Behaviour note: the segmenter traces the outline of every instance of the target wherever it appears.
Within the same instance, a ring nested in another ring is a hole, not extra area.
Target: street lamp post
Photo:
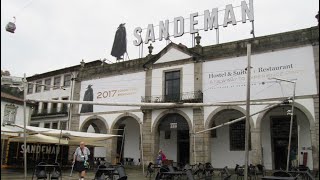
[[[286,171],[289,171],[290,156],[291,146],[292,130],[293,121],[294,109],[295,97],[296,85],[296,81],[292,81],[283,79],[275,78],[271,78],[273,79],[286,82],[291,83],[293,83],[294,88],[293,89],[293,95],[291,99],[292,101],[291,111],[287,111],[289,112],[287,113],[291,115],[290,122],[290,124],[289,139],[288,146],[287,160],[286,167]],[[299,148],[298,150],[299,153]],[[298,146],[299,147],[299,143]],[[299,134],[298,135],[299,137]]]
[[[27,87],[27,83],[26,74],[24,74],[23,84],[24,94],[23,100],[24,104],[24,151],[23,149],[24,155],[24,176],[25,180],[27,179],[27,162],[26,145],[26,126],[27,122],[26,107],[26,103]]]

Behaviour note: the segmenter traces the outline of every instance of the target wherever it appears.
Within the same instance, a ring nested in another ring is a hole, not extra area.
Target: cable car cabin
[[[15,29],[16,29],[16,25],[12,22],[9,22],[6,26],[6,31],[13,33],[14,33]]]

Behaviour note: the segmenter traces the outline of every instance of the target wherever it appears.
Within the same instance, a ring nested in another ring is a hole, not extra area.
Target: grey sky
[[[226,4],[240,5],[241,0],[161,0],[157,1],[149,0],[59,0],[1,0],[1,69],[10,71],[12,75],[21,76],[25,73],[29,76],[79,64],[82,59],[86,62],[106,58],[115,62],[115,58],[110,55],[115,33],[120,23],[126,23],[128,46],[128,53],[131,60],[139,57],[139,48],[133,45],[132,41],[134,40],[133,31],[135,27],[147,28],[148,24],[158,25],[159,21],[166,20],[172,21],[176,17],[181,16],[188,18],[191,13],[203,14],[204,10],[210,10],[217,7],[223,10]],[[319,0],[254,0],[255,18],[255,33],[257,37],[265,35],[317,26],[315,17],[319,9]],[[230,25],[226,28],[220,28],[220,43],[250,38],[251,23],[239,23],[235,26]],[[215,30],[206,32],[200,31],[202,38],[201,45],[205,46],[215,44]],[[5,31],[6,24],[12,20],[12,16],[17,16],[16,24],[17,28],[14,34]],[[170,38],[174,42],[191,46],[191,37],[189,33],[180,38]],[[157,41],[153,44],[155,53],[159,52],[166,45],[165,41]],[[202,17],[198,17],[199,23],[198,28],[202,28]],[[236,17],[239,21],[241,17],[236,8]],[[144,45],[144,56],[146,55],[148,45]],[[155,29],[156,39],[159,31]],[[190,28],[186,25],[186,32]],[[173,30],[172,24],[169,31]],[[218,15],[223,18],[223,14]]]

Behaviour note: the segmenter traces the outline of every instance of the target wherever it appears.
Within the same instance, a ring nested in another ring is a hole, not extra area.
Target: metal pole
[[[1,156],[1,165],[3,165],[3,157],[5,157],[4,154],[4,148],[5,144],[4,146],[5,140],[3,137],[2,143],[1,147],[2,145]]]
[[[299,136],[300,132],[300,125],[298,125],[298,142],[297,153],[296,157],[297,155],[297,162],[298,162],[297,166],[299,166],[300,162],[298,154],[299,155],[300,154],[299,149],[300,151],[300,134]]]
[[[219,44],[219,28],[217,28],[216,31],[216,44]]]
[[[59,154],[60,152],[60,146],[62,135],[61,121],[59,119],[60,129],[60,134],[58,147],[59,149]],[[58,151],[56,151],[56,155],[55,162],[57,162],[58,155]]]
[[[196,153],[195,140],[196,138],[195,137],[196,135],[195,128],[194,126],[193,140],[193,144],[194,158],[194,163],[197,164]]]
[[[71,87],[70,100],[73,100],[74,84],[77,74],[76,72],[74,73],[72,73],[73,78],[72,76],[71,79]],[[72,110],[73,104],[71,103],[69,103],[68,116],[68,130],[71,130],[71,126]]]
[[[290,125],[289,140],[288,146],[287,161],[287,165],[286,170],[289,171],[289,164],[290,158],[289,160],[290,156],[291,144],[292,132],[293,118],[294,110],[295,96],[296,82],[294,82],[294,87],[292,101],[291,116]]]
[[[140,132],[141,144],[140,142],[141,148],[141,160],[143,172],[143,176],[145,172],[144,165],[144,157],[143,142],[143,125],[144,124],[140,123]]]
[[[120,152],[120,162],[122,158],[123,159],[122,155],[124,155],[122,153],[124,144],[125,132],[125,128],[126,130],[125,126],[123,130],[122,142]]]
[[[250,85],[251,73],[251,45],[249,42],[247,45],[247,55],[248,59],[247,74],[247,96],[246,113],[246,117],[245,140],[245,168],[244,179],[247,180],[248,178],[248,168],[249,150],[249,142],[250,124],[250,89],[251,83]]]
[[[24,81],[23,85],[24,89],[24,100],[23,98],[24,102],[24,152],[23,150],[24,154],[24,179],[26,180],[27,178],[27,161],[26,144],[26,126],[27,122],[26,107],[26,103],[27,87],[27,83],[26,74],[24,74],[24,78],[23,82]]]

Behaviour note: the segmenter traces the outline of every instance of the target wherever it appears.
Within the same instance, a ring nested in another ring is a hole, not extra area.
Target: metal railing
[[[203,93],[200,91],[195,91],[191,92],[187,92],[179,94],[162,95],[156,96],[147,96],[141,97],[141,102],[150,103],[165,103],[169,102],[182,103],[202,103],[203,101]]]
[[[38,111],[33,111],[32,116],[32,117],[41,116],[47,116],[52,115],[65,114],[65,116],[68,112],[68,108],[66,107],[62,107],[61,109],[57,108],[53,108],[49,109],[49,112],[48,109],[41,109]]]

